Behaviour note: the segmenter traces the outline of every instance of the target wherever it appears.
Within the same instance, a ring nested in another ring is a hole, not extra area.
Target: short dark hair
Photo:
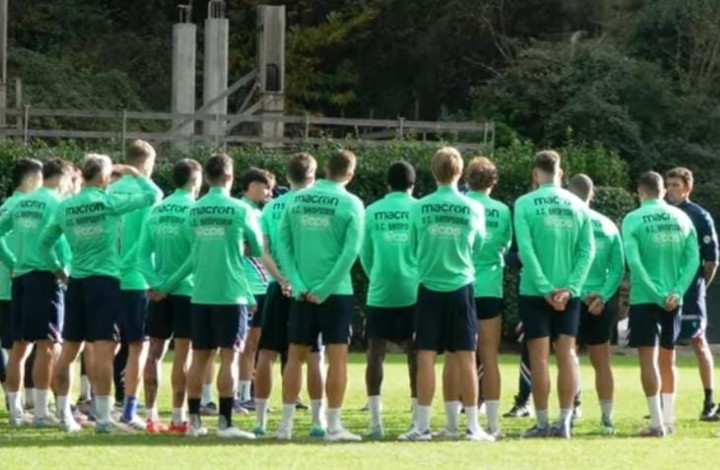
[[[347,176],[354,171],[356,164],[356,157],[353,152],[346,150],[339,150],[331,156],[326,165],[327,177],[331,179],[342,178]]]
[[[570,180],[568,186],[569,191],[577,196],[584,201],[589,201],[593,193],[594,188],[594,184],[591,178],[585,174],[581,173],[573,176]]]
[[[202,173],[202,167],[196,160],[187,158],[179,161],[173,166],[172,175],[173,182],[176,188],[184,188],[195,174]]]
[[[537,153],[534,158],[533,168],[537,169],[549,174],[555,175],[559,171],[561,159],[559,154],[553,150],[544,150]]]
[[[44,179],[49,179],[53,178],[57,176],[68,175],[74,174],[75,168],[72,163],[66,160],[60,159],[52,159],[44,164],[42,171]]]
[[[662,176],[658,173],[653,171],[649,171],[641,175],[638,184],[638,188],[644,191],[648,196],[655,197],[659,197],[661,192],[664,188],[664,184]]]
[[[91,181],[104,171],[110,171],[112,168],[112,161],[107,155],[97,154],[89,154],[85,156],[80,165],[81,172],[82,176],[85,181]]]
[[[149,158],[155,157],[156,153],[153,147],[147,142],[143,140],[136,140],[128,146],[126,153],[126,163],[133,164],[142,163]]]
[[[306,182],[315,175],[317,168],[317,163],[314,157],[310,154],[306,152],[302,152],[292,155],[288,163],[287,176],[291,183],[301,184]]]
[[[387,172],[387,183],[392,191],[406,191],[415,185],[416,177],[416,173],[414,167],[409,163],[405,161],[399,161],[390,165]]]
[[[217,154],[213,154],[207,161],[204,168],[207,180],[211,184],[215,184],[222,183],[227,175],[233,175],[234,169],[234,162],[227,154],[219,153]]]
[[[498,182],[498,172],[496,166],[489,158],[482,156],[478,156],[471,160],[467,167],[465,175],[465,179],[470,188],[475,191],[482,191],[492,187]]]
[[[42,173],[43,165],[41,161],[33,158],[19,158],[21,159],[15,160],[12,171],[12,182],[13,188],[18,188],[26,177],[35,173]]]
[[[673,178],[681,179],[686,187],[692,188],[694,184],[694,179],[692,171],[684,167],[677,167],[670,170],[666,173],[666,179]]]
[[[267,185],[270,189],[274,184],[274,175],[271,175],[268,171],[255,167],[251,167],[243,173],[240,179],[241,187],[242,191],[244,192],[248,190],[251,184],[255,182]]]

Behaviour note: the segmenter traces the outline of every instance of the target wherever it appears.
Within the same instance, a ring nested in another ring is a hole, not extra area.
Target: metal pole
[[[127,110],[123,108],[122,115],[122,123],[121,146],[121,155],[125,155],[125,148],[127,132]]]
[[[30,105],[25,105],[24,116],[24,145],[27,146],[28,144],[28,131],[29,123],[30,109]]]

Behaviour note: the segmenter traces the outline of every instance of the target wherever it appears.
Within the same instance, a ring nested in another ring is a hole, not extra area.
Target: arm
[[[361,250],[359,255],[361,264],[366,275],[369,277],[371,273],[372,269],[374,248],[372,239],[371,234],[370,222],[367,217],[365,220],[365,232],[364,239]]]
[[[16,262],[16,258],[7,245],[5,237],[13,228],[13,219],[11,211],[5,211],[0,218],[0,261],[11,271],[13,270]]]
[[[639,284],[644,286],[652,295],[657,305],[664,306],[666,298],[663,294],[659,292],[643,265],[636,237],[634,233],[634,226],[631,220],[626,219],[623,224],[622,231],[622,236],[625,249],[627,265],[631,273],[632,279]]]
[[[616,293],[619,288],[623,278],[625,270],[624,259],[624,252],[621,239],[619,233],[616,233],[612,239],[612,243],[609,264],[609,270],[605,283],[600,292],[603,303],[607,303],[610,299]]]
[[[153,232],[149,227],[149,223],[146,222],[143,226],[141,233],[140,240],[138,244],[138,255],[137,262],[139,271],[144,278],[148,286],[153,289],[160,284],[158,277],[157,277],[153,260],[154,252],[154,241]]]
[[[513,239],[513,231],[511,214],[507,213],[507,221],[503,235],[502,254],[505,256],[506,260],[509,255]]]
[[[709,285],[714,278],[718,267],[718,239],[713,220],[709,214],[705,212],[702,219],[699,222],[696,228],[698,232],[698,239],[701,240],[700,245],[700,254],[702,262],[703,274],[706,284]]]
[[[41,236],[40,243],[40,249],[44,256],[46,261],[53,266],[57,266],[60,270],[60,264],[54,247],[58,240],[62,234],[62,229],[58,221],[56,215],[45,229]]]
[[[671,293],[676,293],[681,299],[690,286],[698,271],[700,264],[700,258],[697,240],[697,235],[694,228],[690,222],[690,232],[686,238],[684,248],[680,274],[678,280]]]
[[[592,264],[595,254],[595,242],[590,219],[587,213],[583,211],[582,219],[582,223],[575,252],[575,257],[572,270],[568,280],[568,287],[573,297],[579,296],[583,285],[586,280]]]
[[[141,189],[141,194],[125,195],[109,194],[109,199],[110,211],[116,215],[121,215],[142,208],[151,206],[160,200],[160,196],[152,182],[145,176],[135,178]]]
[[[278,245],[280,262],[287,275],[291,285],[293,294],[298,300],[302,295],[307,293],[307,288],[300,277],[295,261],[292,230],[291,228],[290,215],[291,208],[287,208],[284,212],[282,216],[279,228],[279,240]]]
[[[246,209],[243,222],[241,222],[243,227],[243,237],[246,242],[249,249],[246,256],[257,257],[261,257],[263,254],[263,238],[258,219],[254,212]]]
[[[170,276],[162,285],[157,287],[157,291],[166,293],[174,291],[182,280],[188,277],[193,272],[196,254],[195,233],[191,226],[190,218],[185,223],[183,227],[190,242],[191,246],[191,252],[189,256],[177,271]]]
[[[524,272],[523,274],[532,279],[536,287],[543,296],[548,296],[553,292],[554,288],[551,284],[542,270],[534,247],[530,228],[524,213],[525,208],[521,206],[516,208],[515,221],[515,230],[519,256],[522,260]]]
[[[270,252],[270,241],[269,237],[265,235],[263,238],[264,242],[264,251],[261,260],[263,264],[272,277],[280,284],[287,284],[287,281],[277,265],[275,261]]]
[[[334,292],[344,276],[348,274],[357,258],[362,245],[365,221],[363,208],[359,204],[355,206],[345,230],[343,248],[333,267],[322,283],[316,288],[312,292],[322,303]]]

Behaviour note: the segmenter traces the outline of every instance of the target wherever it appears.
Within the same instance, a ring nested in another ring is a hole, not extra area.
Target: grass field
[[[702,392],[694,362],[691,358],[681,358],[676,434],[665,439],[645,440],[633,436],[645,423],[646,405],[639,383],[639,376],[635,357],[614,357],[616,380],[616,425],[620,434],[610,438],[599,436],[599,411],[593,387],[593,375],[587,359],[583,357],[583,417],[576,426],[574,439],[570,441],[555,440],[525,441],[517,438],[517,434],[534,423],[529,419],[515,420],[503,419],[502,425],[509,438],[493,444],[464,442],[398,443],[394,438],[409,425],[406,373],[401,356],[391,356],[385,372],[384,399],[384,418],[388,439],[349,444],[327,444],[304,437],[309,429],[309,412],[297,412],[294,443],[280,443],[271,438],[251,442],[223,441],[213,437],[192,440],[179,436],[137,434],[126,436],[96,436],[91,430],[70,437],[57,430],[14,429],[8,428],[6,412],[0,412],[0,469],[30,468],[174,468],[317,468],[322,467],[363,469],[478,468],[530,469],[601,468],[631,469],[638,468],[718,468],[720,460],[720,439],[713,437],[720,426],[697,421]],[[364,432],[370,416],[358,410],[364,403],[364,356],[354,354],[350,374],[350,382],[343,416],[346,427],[356,432]],[[510,407],[517,385],[517,356],[502,356],[502,371],[504,380],[503,411]],[[269,425],[271,431],[276,429],[279,417],[279,392],[275,388],[272,401],[274,408]],[[160,407],[166,420],[169,412],[169,383],[165,380]],[[433,419],[434,427],[443,425],[442,400],[436,398]],[[239,425],[246,429],[252,428],[254,416],[237,417]],[[551,417],[557,414],[555,394],[551,398]],[[214,421],[205,419],[205,423],[214,431]]]

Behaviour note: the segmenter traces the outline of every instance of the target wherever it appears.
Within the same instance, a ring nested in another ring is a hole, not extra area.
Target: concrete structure
[[[225,91],[228,86],[228,59],[229,37],[229,23],[225,16],[225,2],[221,0],[211,0],[208,7],[208,17],[205,22],[205,34],[203,103],[206,104]],[[203,123],[203,132],[206,136],[215,137],[222,136],[224,123],[212,120]],[[207,112],[209,114],[227,114],[227,97],[210,106]]]
[[[171,112],[181,114],[191,114],[195,113],[196,97],[196,26],[191,23],[191,7],[181,6],[180,22],[173,26],[172,77],[172,87]],[[194,134],[194,122],[188,122],[182,119],[173,120],[173,128],[176,128],[174,142],[177,148],[189,150]]]
[[[286,11],[285,6],[263,6],[258,7],[257,23],[258,27],[258,65],[260,97],[262,104],[261,115],[283,115],[285,108],[285,53]],[[284,124],[280,122],[264,122],[261,126],[261,137],[271,139],[281,139],[284,135]]]
[[[0,108],[7,108],[7,42],[8,10],[8,0],[0,0]],[[4,113],[0,113],[0,127],[4,127],[6,123],[6,117]]]

